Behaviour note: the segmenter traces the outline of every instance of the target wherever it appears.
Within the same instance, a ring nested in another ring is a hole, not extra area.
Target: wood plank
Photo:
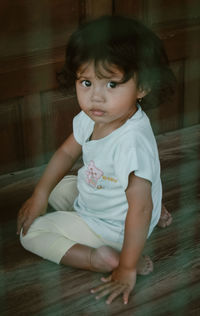
[[[88,19],[94,19],[103,15],[108,15],[112,14],[112,0],[103,0],[99,1],[91,0],[85,0],[85,18]]]
[[[128,16],[135,17],[139,19],[143,19],[143,21],[145,17],[144,14],[144,5],[145,5],[143,1],[142,2],[138,0],[133,1],[131,0],[122,1],[120,0],[115,0],[114,3],[114,14],[119,15],[119,14],[122,15]]]
[[[2,103],[0,107],[0,136],[1,144],[0,167],[0,174],[7,173],[11,170],[22,169],[24,168],[23,159],[24,159],[23,150],[23,145],[21,137],[20,115],[19,106],[19,99],[12,99]]]
[[[200,50],[200,44],[198,40],[198,39],[200,35],[200,26],[193,26],[193,27],[178,29],[167,30],[161,28],[159,29],[156,27],[154,30],[160,37],[162,39],[170,61],[174,61],[186,58],[199,58]]]
[[[174,218],[174,224],[166,230],[158,229],[151,240],[149,245],[145,250],[152,254],[155,265],[155,269],[153,275],[146,277],[138,277],[135,293],[131,297],[128,306],[124,306],[119,299],[110,306],[105,305],[104,300],[96,301],[89,293],[90,288],[98,284],[101,274],[95,274],[88,272],[58,266],[42,260],[33,255],[26,252],[19,247],[18,243],[12,241],[13,224],[9,225],[10,229],[2,228],[1,234],[6,242],[4,247],[4,267],[7,267],[6,287],[4,290],[4,298],[6,298],[6,303],[3,311],[9,311],[10,314],[15,310],[16,315],[20,315],[21,311],[36,313],[42,312],[49,315],[53,315],[56,311],[63,312],[67,310],[68,315],[93,315],[93,313],[106,313],[106,315],[130,315],[130,311],[136,315],[160,315],[161,311],[165,311],[166,315],[170,313],[176,313],[182,310],[188,310],[188,316],[190,311],[189,307],[191,303],[196,303],[192,308],[199,311],[199,284],[200,284],[198,246],[199,238],[194,245],[192,235],[192,223],[187,221],[185,226],[182,226],[182,220],[187,220],[181,213],[183,209],[179,209],[179,216],[177,210],[173,210]],[[21,255],[18,260],[10,260],[14,254],[16,259],[17,253]],[[187,193],[183,202],[187,201],[189,193],[188,186],[185,191]],[[26,302],[20,298],[24,296],[26,292]],[[189,218],[194,220],[191,212]],[[53,277],[54,283],[54,287],[51,286]],[[32,295],[34,295],[34,300],[30,300]],[[196,211],[191,206],[190,210]],[[24,281],[23,275],[27,275]],[[173,203],[173,194],[171,197]],[[197,227],[199,224],[199,219],[197,223]]]
[[[184,63],[182,60],[177,62],[171,63],[171,68],[174,73],[177,80],[177,86],[176,84],[175,94],[170,98],[172,99],[167,100],[167,96],[165,102],[158,107],[153,107],[146,110],[144,109],[151,121],[154,132],[157,135],[162,133],[167,132],[181,128],[182,128],[183,124],[182,112],[183,108],[183,94],[182,89],[183,91],[184,73]]]
[[[42,0],[38,2],[33,0],[25,1],[27,0],[19,0],[15,3],[8,1],[1,1],[0,6],[0,30],[1,42],[0,57],[25,55],[36,51],[40,51],[54,47],[60,46],[66,42],[66,35],[70,33],[79,23],[79,0],[61,0],[57,1],[49,0],[51,1]]]
[[[45,161],[47,162],[52,155],[55,151],[67,137],[71,134],[72,130],[72,124],[74,116],[80,112],[80,109],[77,103],[76,98],[74,94],[68,95],[62,94],[60,91],[56,90],[42,93],[42,104],[44,116],[43,118],[44,128],[44,141]]]
[[[56,73],[63,66],[65,48],[67,40],[69,36],[79,23],[81,11],[79,12],[80,0],[69,0],[49,1],[43,0],[39,2],[21,0],[14,4],[10,1],[1,1],[0,8],[0,34],[1,38],[0,59],[0,100],[5,100],[13,97],[22,96],[35,93],[46,90],[57,88]]]
[[[194,124],[198,124],[200,121],[200,98],[199,79],[200,59],[194,59],[190,60],[190,59],[185,61],[185,78],[184,83],[185,81],[184,98],[184,110],[183,125],[184,127],[193,125]]]
[[[23,140],[24,150],[25,168],[29,168],[34,165],[35,166],[41,165],[45,162],[44,155],[44,147],[43,124],[42,111],[40,98],[40,94],[36,94],[32,95],[29,95],[22,98],[20,103],[21,117],[22,126]]]
[[[170,24],[171,27],[175,25],[184,26],[187,24],[187,26],[197,24],[199,24],[200,20],[200,5],[198,0],[167,0],[169,1],[163,0],[148,0],[149,19],[149,23],[152,25]],[[173,9],[173,15],[172,12],[172,7]]]
[[[0,90],[0,100],[4,100],[19,96],[20,97],[31,94],[37,93],[41,91],[49,90],[57,88],[58,84],[56,78],[56,73],[61,70],[64,63],[64,52],[65,48],[64,47],[60,50],[62,51],[62,55],[57,56],[55,61],[52,60],[52,56],[49,64],[48,59],[45,63],[42,58],[36,58],[35,61],[34,58],[26,58],[25,62],[23,58],[18,58],[19,62],[19,67],[21,63],[23,65],[21,69],[12,69],[12,60],[11,63],[11,67],[8,72],[4,72],[0,73],[0,83],[1,81]],[[5,59],[2,63],[9,64],[9,60]],[[15,66],[15,59],[14,61],[14,68]],[[31,64],[32,60],[34,65]],[[62,59],[60,62],[60,58]]]

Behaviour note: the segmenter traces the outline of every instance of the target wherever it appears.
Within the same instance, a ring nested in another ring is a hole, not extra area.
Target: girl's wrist
[[[138,260],[137,260],[136,256],[135,256],[130,252],[135,253],[130,250],[132,249],[127,249],[123,247],[120,255],[119,262],[119,267],[122,269],[133,271],[135,270],[136,272],[137,264]]]
[[[127,280],[128,283],[131,279],[136,277],[137,273],[137,272],[136,268],[130,267],[132,268],[130,268],[123,266],[119,265],[115,270],[114,269],[112,275],[114,279],[118,279],[118,280],[122,278],[123,280]]]
[[[118,269],[121,270],[129,272],[134,272],[135,270],[135,273],[137,269],[137,265],[133,264],[135,265],[131,264],[122,262],[119,262]]]
[[[45,190],[42,188],[36,187],[33,193],[33,196],[37,198],[41,198],[47,200],[48,200],[50,194],[49,194],[47,190]]]
[[[130,267],[122,265],[119,264],[118,269],[121,270],[132,273],[132,272],[136,272],[137,271],[136,267]]]

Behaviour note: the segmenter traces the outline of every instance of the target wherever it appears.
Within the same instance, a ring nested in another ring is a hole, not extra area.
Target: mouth
[[[97,116],[100,117],[104,115],[106,113],[103,111],[98,109],[94,109],[90,111],[93,116]]]

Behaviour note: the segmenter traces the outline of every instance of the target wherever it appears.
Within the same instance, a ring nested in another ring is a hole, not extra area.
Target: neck
[[[128,116],[125,117],[127,118],[121,118],[121,120],[117,120],[112,122],[112,124],[110,123],[95,123],[94,129],[91,138],[91,140],[97,140],[105,137],[112,133],[115,130],[119,128],[126,123],[126,121],[132,117],[137,111],[137,107],[135,108],[134,108]]]

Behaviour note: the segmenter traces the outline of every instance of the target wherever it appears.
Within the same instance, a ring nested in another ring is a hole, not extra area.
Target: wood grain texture
[[[72,132],[72,128],[73,120],[74,116],[80,112],[80,108],[78,105],[75,95],[64,95],[58,91],[49,91],[41,94],[43,113],[43,124],[44,128],[43,132],[43,136],[45,152],[45,161],[47,162],[54,152],[56,147],[57,149]]]
[[[28,1],[24,0],[19,0],[15,2],[11,1],[1,1],[0,6],[0,30],[1,42],[0,57],[12,56],[31,55],[32,52],[38,52],[60,46],[66,42],[66,35],[70,33],[74,27],[78,26],[79,16],[79,0],[61,0],[57,1],[49,0],[42,0],[38,2],[31,0]]]
[[[41,165],[45,163],[44,156],[43,130],[42,111],[40,96],[40,94],[35,94],[33,95],[29,95],[22,98],[20,104],[21,116],[21,120],[23,125],[22,129],[23,135],[23,145],[24,149],[25,169],[29,168],[33,165]]]
[[[85,17],[88,21],[88,19],[93,19],[99,17],[103,15],[111,15],[112,13],[113,8],[112,5],[112,0],[103,0],[99,1],[91,0],[85,0]]]
[[[200,315],[200,236],[199,232],[200,214],[200,125],[157,136],[161,161],[165,204],[172,214],[173,222],[171,226],[165,229],[156,228],[145,246],[145,253],[149,254],[154,262],[154,272],[146,277],[139,276],[135,289],[130,298],[129,304],[125,307],[119,297],[111,306],[105,305],[105,300],[97,300],[89,293],[90,289],[98,284],[102,274],[78,270],[58,265],[45,261],[34,255],[25,251],[20,245],[15,232],[15,219],[19,203],[29,195],[42,171],[42,167],[25,170],[17,173],[1,176],[0,200],[2,218],[0,229],[0,293],[1,301],[0,310],[2,316],[43,315],[91,316],[96,315],[102,316],[119,315],[128,316],[132,315],[137,316]]]
[[[1,144],[0,167],[0,174],[4,173],[8,173],[11,169],[23,169],[24,167],[23,160],[24,162],[23,148],[21,130],[20,122],[20,118],[19,99],[12,99],[5,102],[1,105],[0,110],[0,140]]]
[[[140,19],[145,20],[145,5],[144,1],[136,0],[135,1],[129,0],[124,1],[118,0],[114,0],[114,14],[119,14],[127,16],[131,16]]]

